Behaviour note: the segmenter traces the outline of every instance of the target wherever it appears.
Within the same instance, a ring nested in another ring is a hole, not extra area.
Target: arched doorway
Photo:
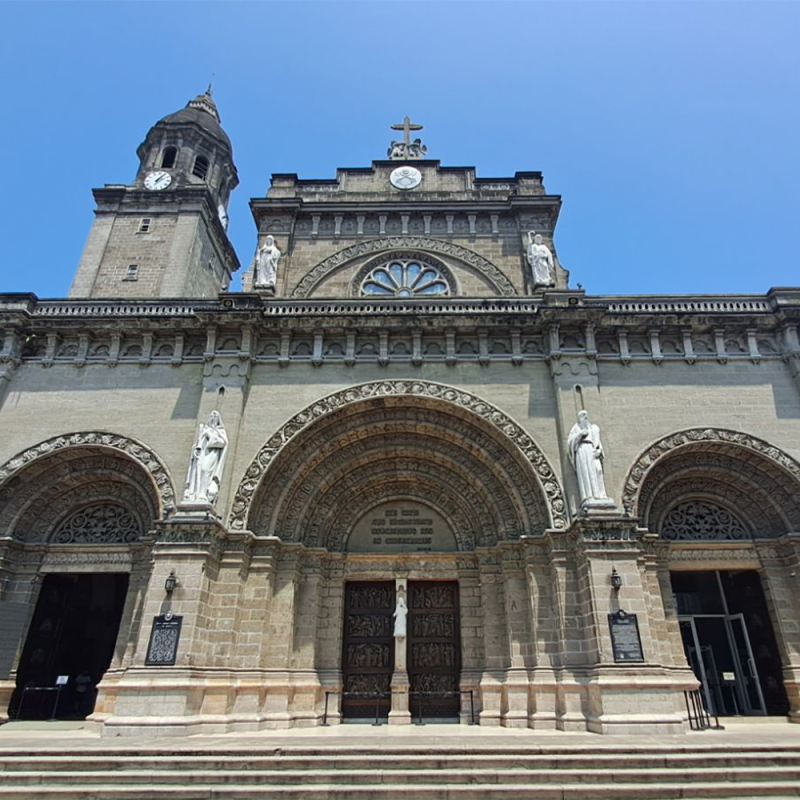
[[[787,687],[793,684],[788,670],[792,645],[787,639],[786,620],[795,613],[780,602],[782,571],[777,563],[765,564],[765,554],[778,554],[769,544],[800,526],[800,465],[776,447],[746,434],[726,430],[706,429],[683,432],[656,442],[638,461],[626,483],[625,496],[648,528],[669,544],[669,585],[672,597],[664,602],[674,609],[687,662],[700,682],[708,708],[719,715],[785,715],[789,709]]]
[[[146,535],[172,498],[172,488],[164,466],[148,448],[130,439],[102,433],[83,433],[61,436],[38,445],[0,466],[0,527],[6,572],[3,612],[5,631],[11,645],[3,653],[0,693],[10,716],[23,718],[84,717],[93,712],[99,684],[110,671],[122,669],[135,637],[131,633],[138,625],[137,597],[148,576],[150,541]]]
[[[285,544],[322,552],[326,628],[317,627],[314,660],[318,673],[326,672],[341,692],[385,692],[382,713],[389,713],[389,694],[401,671],[413,696],[455,693],[467,686],[475,687],[489,659],[499,666],[509,662],[505,614],[494,583],[480,596],[479,562],[492,561],[492,548],[517,543],[522,536],[540,536],[551,527],[565,527],[562,492],[548,463],[527,433],[500,411],[471,394],[428,382],[386,382],[358,387],[324,399],[291,420],[260,451],[239,488],[233,508],[232,527],[246,528],[258,536],[277,537]],[[395,650],[392,616],[397,598],[403,591],[411,608],[403,660]],[[308,610],[295,607],[295,626],[285,634],[296,644]],[[484,615],[493,627],[488,633],[475,619],[481,603],[492,610]],[[299,570],[294,582],[312,581],[311,574]],[[369,704],[369,715],[375,715],[375,701]],[[454,709],[442,704],[446,717]]]

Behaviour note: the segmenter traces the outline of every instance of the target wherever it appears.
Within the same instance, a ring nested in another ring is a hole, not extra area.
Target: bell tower
[[[239,182],[230,140],[220,125],[220,117],[210,89],[189,102],[186,107],[161,119],[151,128],[137,150],[140,163],[134,182],[128,185],[108,185],[93,191],[97,206],[93,224],[70,293],[70,297],[100,298],[213,297],[226,288],[240,263],[227,236],[227,208],[230,195]]]

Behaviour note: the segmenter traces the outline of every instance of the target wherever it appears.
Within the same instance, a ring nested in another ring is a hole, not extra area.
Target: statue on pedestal
[[[551,251],[543,242],[543,237],[529,230],[528,235],[527,258],[532,274],[533,286],[554,286],[553,272],[554,268],[554,261]]]
[[[273,236],[269,235],[265,239],[264,243],[257,249],[253,263],[253,270],[254,276],[253,285],[255,289],[264,288],[274,288],[276,284],[278,264],[282,254],[276,244]]]
[[[589,421],[588,412],[581,410],[578,415],[578,421],[572,428],[568,437],[568,451],[570,461],[576,473],[582,505],[589,506],[594,505],[593,501],[601,501],[599,505],[608,505],[612,503],[607,497],[604,484],[603,465],[604,452],[601,444],[599,427]]]
[[[214,504],[219,492],[221,477],[228,447],[228,437],[219,412],[212,411],[206,423],[199,426],[198,433],[193,450],[183,496],[183,503]]]
[[[399,594],[397,598],[396,607],[393,616],[395,620],[394,627],[394,638],[404,638],[407,634],[407,621],[408,609],[404,594]]]

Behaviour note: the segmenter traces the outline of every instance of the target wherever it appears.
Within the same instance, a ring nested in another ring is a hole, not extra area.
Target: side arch
[[[562,488],[545,456],[527,433],[507,415],[475,395],[445,385],[424,381],[391,380],[362,384],[326,396],[294,416],[269,439],[250,464],[236,492],[230,517],[231,529],[240,530],[257,525],[275,535],[283,523],[303,533],[305,540],[321,545],[321,536],[333,536],[334,542],[341,542],[349,523],[347,512],[342,513],[343,490],[370,501],[376,497],[376,478],[395,484],[397,491],[405,491],[415,477],[423,476],[430,486],[449,492],[468,490],[473,469],[480,470],[488,485],[505,485],[510,491],[494,495],[473,477],[477,500],[472,508],[460,501],[456,492],[438,505],[450,516],[465,523],[456,533],[464,543],[481,531],[502,539],[497,520],[511,520],[517,534],[525,533],[523,520],[536,510],[530,506],[540,497],[543,516],[538,527],[566,528],[567,520]],[[495,460],[482,464],[475,443],[479,440]],[[309,492],[319,493],[316,515],[309,515]],[[297,465],[300,461],[307,467],[301,475],[300,468],[292,465],[292,477],[279,468],[279,464]],[[337,446],[333,434],[341,435],[348,452]],[[273,464],[277,478],[267,486],[266,479]],[[341,481],[328,480],[334,469],[341,469]],[[254,498],[262,496],[256,518],[253,514]],[[423,452],[426,441],[436,445]],[[342,433],[335,434],[341,422]],[[451,432],[455,441],[446,440]]]
[[[464,263],[477,272],[502,296],[516,296],[517,292],[510,280],[497,266],[473,251],[452,243],[427,237],[401,236],[370,240],[343,249],[323,260],[303,277],[292,292],[292,298],[307,298],[314,289],[331,273],[357,258],[367,255],[396,250],[428,252],[450,256]]]
[[[641,518],[651,530],[657,532],[669,517],[672,521],[691,510],[696,514],[701,508],[703,521],[723,514],[726,508],[743,522],[730,521],[732,533],[721,538],[738,538],[742,535],[777,535],[792,530],[800,530],[800,464],[785,452],[766,441],[745,433],[717,428],[698,428],[678,432],[659,439],[642,453],[628,473],[622,494],[624,507]]]
[[[86,498],[81,486],[93,486],[92,496],[112,498],[118,496],[128,500],[128,505],[138,518],[148,522],[163,516],[164,510],[175,504],[175,491],[168,469],[152,449],[134,439],[106,432],[84,431],[53,437],[23,451],[0,466],[0,523],[5,529],[35,526],[37,538],[43,535],[47,526],[58,522],[59,517]],[[43,500],[44,504],[34,515],[33,506],[37,500]]]

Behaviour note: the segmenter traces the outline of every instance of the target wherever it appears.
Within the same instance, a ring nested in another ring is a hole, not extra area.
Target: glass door
[[[766,709],[759,679],[744,619],[744,614],[728,615],[727,622],[737,662],[737,679],[742,691],[746,714],[766,714]]]

